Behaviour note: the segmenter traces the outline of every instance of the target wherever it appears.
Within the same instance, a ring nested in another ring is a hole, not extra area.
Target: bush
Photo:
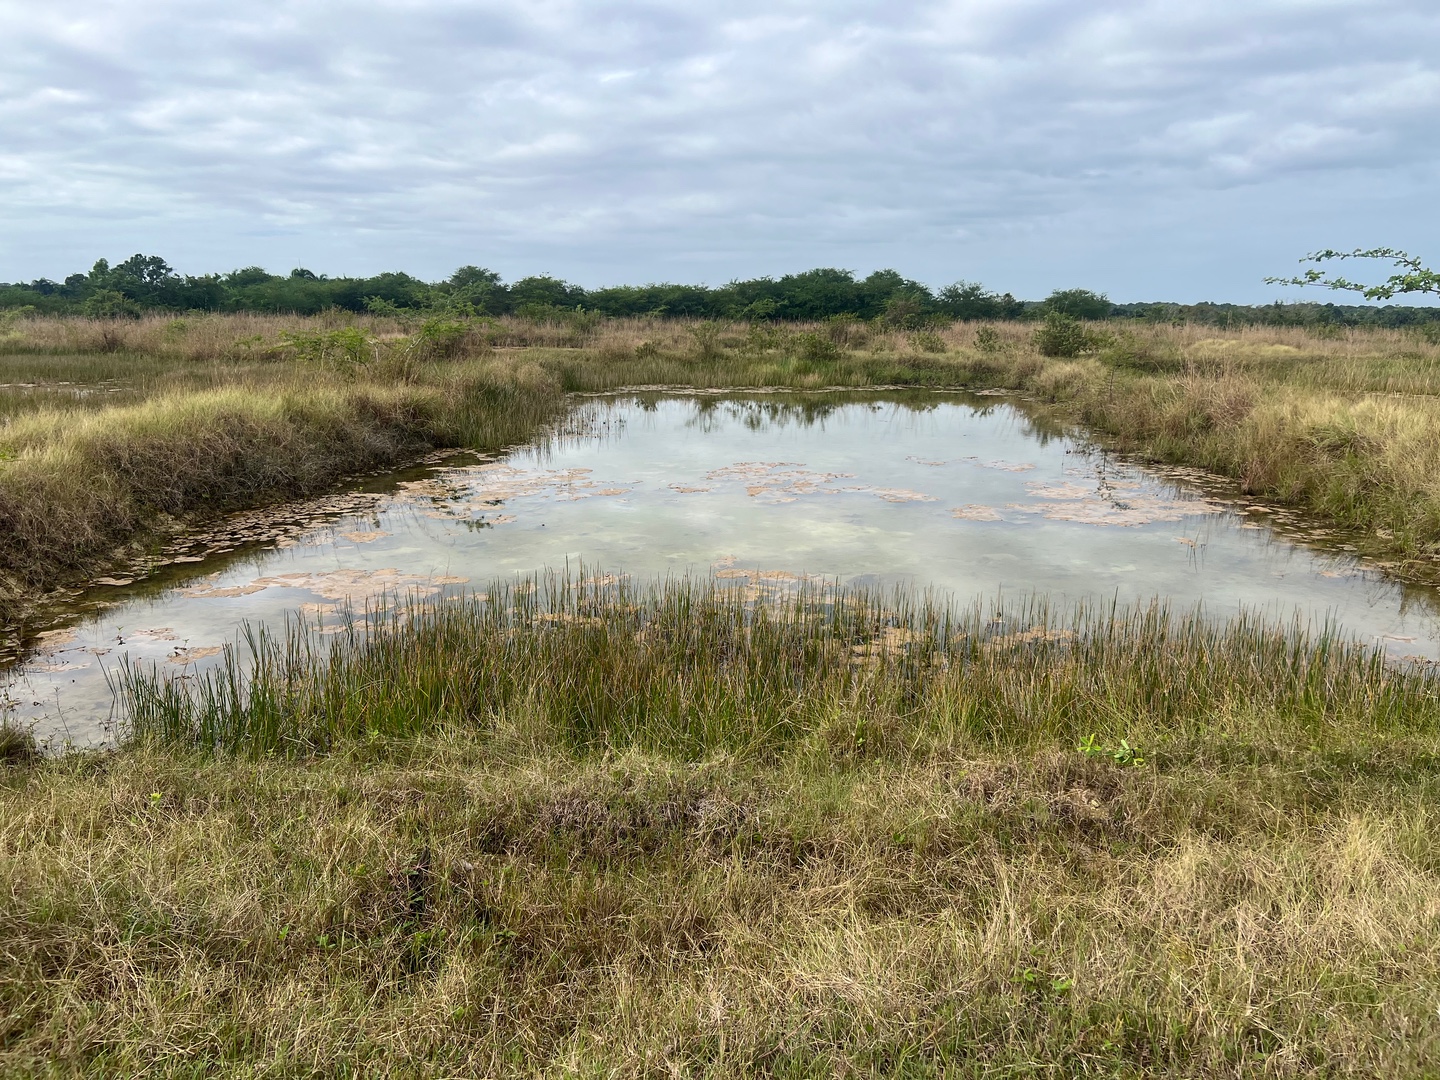
[[[698,324],[690,328],[690,333],[695,342],[697,358],[704,361],[712,361],[717,359],[722,355],[723,347],[720,338],[721,329],[718,323],[707,321]]]
[[[1005,344],[995,327],[987,326],[982,326],[976,330],[974,337],[974,347],[982,353],[993,354],[1003,351]]]
[[[318,366],[342,369],[352,369],[370,363],[376,356],[376,345],[363,330],[352,326],[332,330],[283,332],[280,337],[295,359]]]
[[[818,364],[828,364],[837,361],[841,355],[841,349],[826,336],[813,332],[805,332],[796,336],[793,343],[799,358],[807,363]]]
[[[1099,351],[1098,359],[1108,366],[1152,374],[1173,373],[1184,369],[1184,359],[1177,349],[1158,349],[1151,343],[1139,340],[1131,333],[1123,331],[1117,334],[1090,335],[1090,347]]]
[[[947,350],[947,346],[939,334],[933,331],[924,330],[911,333],[909,340],[911,347],[919,351],[937,354],[944,354]]]
[[[751,323],[748,328],[745,342],[743,348],[745,352],[758,356],[771,352],[786,350],[792,333],[784,327],[773,323]]]
[[[427,319],[410,338],[410,346],[417,358],[426,360],[453,356],[471,331],[470,324],[464,321],[442,318]]]
[[[85,315],[97,318],[113,319],[124,318],[139,318],[141,311],[139,305],[130,300],[116,290],[98,289],[83,302],[82,309]]]
[[[1078,356],[1090,349],[1093,343],[1091,336],[1077,319],[1057,311],[1051,311],[1034,333],[1033,340],[1038,351],[1044,356],[1069,358]]]

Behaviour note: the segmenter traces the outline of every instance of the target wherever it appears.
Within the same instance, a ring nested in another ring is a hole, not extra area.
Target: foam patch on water
[[[773,504],[791,503],[803,496],[857,494],[869,495],[890,502],[937,502],[936,496],[909,489],[857,484],[837,484],[842,480],[854,479],[855,474],[848,472],[823,472],[809,469],[796,462],[740,462],[706,472],[705,479],[717,483],[742,483],[748,496],[763,502]]]

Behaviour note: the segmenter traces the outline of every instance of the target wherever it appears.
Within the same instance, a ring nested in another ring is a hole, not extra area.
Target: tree
[[[1388,300],[1399,294],[1440,294],[1440,273],[1425,267],[1420,259],[1401,250],[1390,248],[1357,249],[1348,253],[1328,249],[1307,255],[1299,261],[1318,264],[1333,260],[1361,259],[1389,261],[1401,271],[1393,274],[1383,283],[1367,285],[1312,267],[1299,276],[1287,278],[1266,277],[1266,284],[1317,286],[1334,290],[1355,292],[1371,300]]]
[[[1073,288],[1064,290],[1055,290],[1043,303],[1042,308],[1043,312],[1057,312],[1073,319],[1090,320],[1104,320],[1112,315],[1113,306],[1106,295],[1081,288]]]
[[[962,280],[942,289],[937,297],[937,305],[940,311],[952,318],[964,321],[1010,319],[1019,317],[1025,306],[1008,293],[1001,295],[987,291],[981,283]]]

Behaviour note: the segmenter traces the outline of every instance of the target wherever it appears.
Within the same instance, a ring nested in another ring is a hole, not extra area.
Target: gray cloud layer
[[[862,270],[885,264],[936,283],[971,276],[1030,296],[1060,285],[1089,284],[1125,298],[1270,295],[1257,281],[1311,247],[1375,242],[1440,249],[1433,194],[1440,171],[1440,13],[1431,0],[1215,0],[1200,5],[1130,0],[958,0],[908,3],[621,0],[606,3],[317,0],[198,5],[176,0],[0,1],[0,279],[63,273],[99,257],[155,250],[191,272],[257,262],[279,270],[299,262],[333,272],[403,268],[436,277],[463,261],[488,264],[510,276],[545,270],[591,284],[659,279],[712,281],[833,263]]]

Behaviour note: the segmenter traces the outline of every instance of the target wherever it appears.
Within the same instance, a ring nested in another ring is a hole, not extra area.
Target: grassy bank
[[[1440,790],[1440,699],[1434,677],[1387,669],[1363,653],[1250,622],[1223,627],[1164,613],[936,612],[907,599],[813,592],[770,601],[676,585],[664,593],[544,589],[398,615],[388,631],[323,660],[277,642],[253,696],[149,694],[139,744],[123,754],[14,765],[0,778],[0,1070],[10,1075],[910,1075],[1420,1076],[1440,1052],[1440,878],[1434,805]]]
[[[15,357],[0,367],[23,370],[37,385],[14,388],[0,417],[0,626],[17,619],[36,598],[56,586],[115,565],[182,527],[186,519],[325,491],[350,474],[396,466],[431,448],[448,446],[501,447],[530,439],[562,407],[558,387],[545,373],[512,360],[428,361],[412,365],[401,378],[391,369],[345,372],[292,363],[185,362],[105,355],[51,358]]]

